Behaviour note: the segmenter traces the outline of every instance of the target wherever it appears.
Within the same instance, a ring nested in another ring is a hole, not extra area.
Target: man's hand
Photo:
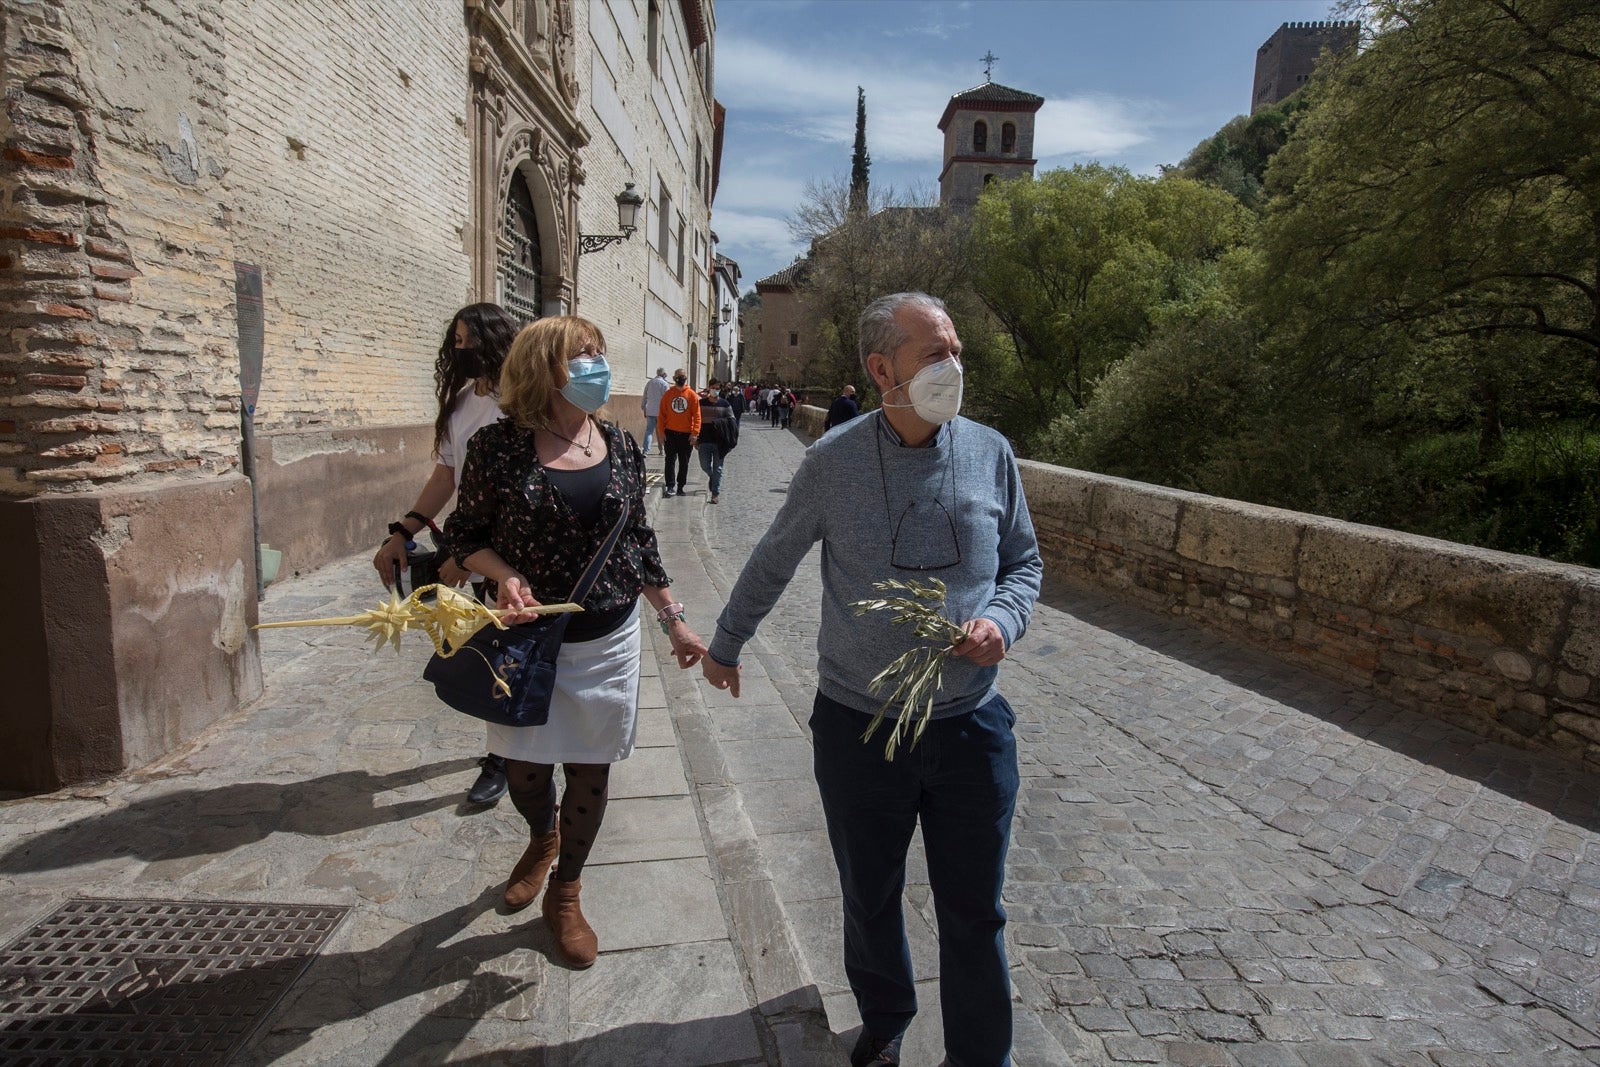
[[[699,439],[699,434],[690,434],[689,441],[692,449],[697,446]]]
[[[715,689],[728,691],[733,697],[738,698],[740,694],[740,684],[741,670],[739,666],[727,667],[707,655],[701,662],[703,675]]]
[[[966,639],[953,646],[954,654],[972,660],[975,665],[987,667],[998,664],[1006,654],[1005,640],[999,628],[993,621],[986,618],[978,618],[967,622],[962,626],[967,635]]]

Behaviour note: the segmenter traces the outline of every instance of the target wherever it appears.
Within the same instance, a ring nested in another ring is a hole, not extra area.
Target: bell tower
[[[951,97],[937,127],[944,133],[943,167],[940,177],[940,204],[968,211],[989,182],[1032,176],[1036,160],[1033,156],[1035,117],[1045,98],[988,81]]]

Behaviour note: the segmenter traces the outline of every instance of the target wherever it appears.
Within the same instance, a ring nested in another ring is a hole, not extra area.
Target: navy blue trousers
[[[1012,1015],[1001,890],[1019,779],[1012,707],[999,695],[968,714],[931,721],[916,747],[902,743],[893,762],[883,760],[887,723],[864,744],[861,739],[871,716],[817,694],[811,719],[815,772],[843,895],[845,969],[866,1030],[879,1040],[903,1034],[918,1010],[902,907],[907,849],[915,827],[921,823],[939,936],[941,1009],[947,1058],[952,1067],[1010,1067]]]

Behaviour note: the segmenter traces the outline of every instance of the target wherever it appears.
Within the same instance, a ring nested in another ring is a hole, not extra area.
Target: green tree
[[[1252,224],[1249,212],[1225,192],[1186,178],[1137,178],[1124,169],[1089,165],[1043,173],[1035,181],[998,182],[983,193],[973,214],[972,247],[976,290],[999,324],[999,337],[976,352],[987,373],[975,376],[980,402],[996,409],[1009,402],[1014,420],[1005,428],[1015,437],[1028,437],[1060,414],[1075,411],[1087,403],[1097,380],[1146,338],[1158,307],[1187,293],[1197,269],[1246,238]]]
[[[1339,369],[1364,360],[1404,359],[1418,343],[1464,336],[1481,342],[1524,333],[1549,341],[1546,352],[1572,345],[1600,370],[1600,4],[1568,0],[1378,0],[1358,8],[1375,35],[1365,52],[1330,63],[1325,84],[1313,86],[1314,105],[1268,171],[1273,200],[1264,227],[1263,315],[1282,323],[1281,348],[1317,365]]]
[[[1248,207],[1258,211],[1265,206],[1264,179],[1269,161],[1285,143],[1306,106],[1306,95],[1301,91],[1274,105],[1247,116],[1235,116],[1215,134],[1198,145],[1175,167],[1163,167],[1163,173],[1170,176],[1187,177],[1224,189]]]
[[[876,391],[860,370],[857,346],[859,315],[870,301],[889,292],[925,291],[949,302],[959,330],[966,315],[962,309],[972,306],[964,246],[966,227],[960,216],[938,206],[932,193],[923,189],[902,193],[888,187],[870,191],[865,210],[852,207],[854,190],[839,179],[808,184],[803,201],[789,221],[792,234],[811,243],[806,268],[798,286],[813,350],[803,385],[835,389],[847,382],[855,384],[864,402],[871,403]]]
[[[855,140],[852,157],[849,206],[852,211],[864,210],[868,202],[869,174],[871,161],[866,142],[866,112],[863,89],[858,86],[858,99],[856,119]]]

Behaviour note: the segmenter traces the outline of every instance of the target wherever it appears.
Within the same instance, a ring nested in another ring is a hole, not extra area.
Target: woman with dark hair
[[[649,620],[659,623],[681,668],[697,664],[706,648],[686,623],[682,604],[673,602],[645,501],[645,458],[633,437],[602,417],[611,382],[602,333],[595,324],[576,316],[543,318],[517,335],[500,379],[505,419],[479,432],[469,446],[456,509],[445,526],[445,540],[456,561],[493,579],[507,623],[521,621],[523,608],[565,600],[613,529],[622,529],[597,578],[563,635],[546,724],[524,727],[489,725],[493,748],[507,756],[511,800],[529,824],[530,843],[510,874],[503,898],[510,909],[525,907],[544,892],[542,910],[563,960],[575,968],[595,962],[599,939],[581,912],[579,878],[606,813],[611,765],[629,757],[635,745],[641,652],[639,597],[649,602]],[[554,770],[561,763],[566,785],[558,815]]]
[[[476,431],[502,417],[497,390],[502,365],[520,325],[496,303],[478,303],[462,308],[453,318],[439,350],[434,373],[438,410],[434,425],[434,451],[437,461],[410,512],[388,526],[390,535],[373,559],[385,587],[391,585],[397,569],[406,567],[408,545],[448,503],[459,482],[469,441]],[[479,760],[481,774],[468,792],[469,803],[494,804],[507,790],[504,759],[492,752]],[[483,581],[447,560],[440,565],[440,581],[454,587],[473,579],[477,585]]]

